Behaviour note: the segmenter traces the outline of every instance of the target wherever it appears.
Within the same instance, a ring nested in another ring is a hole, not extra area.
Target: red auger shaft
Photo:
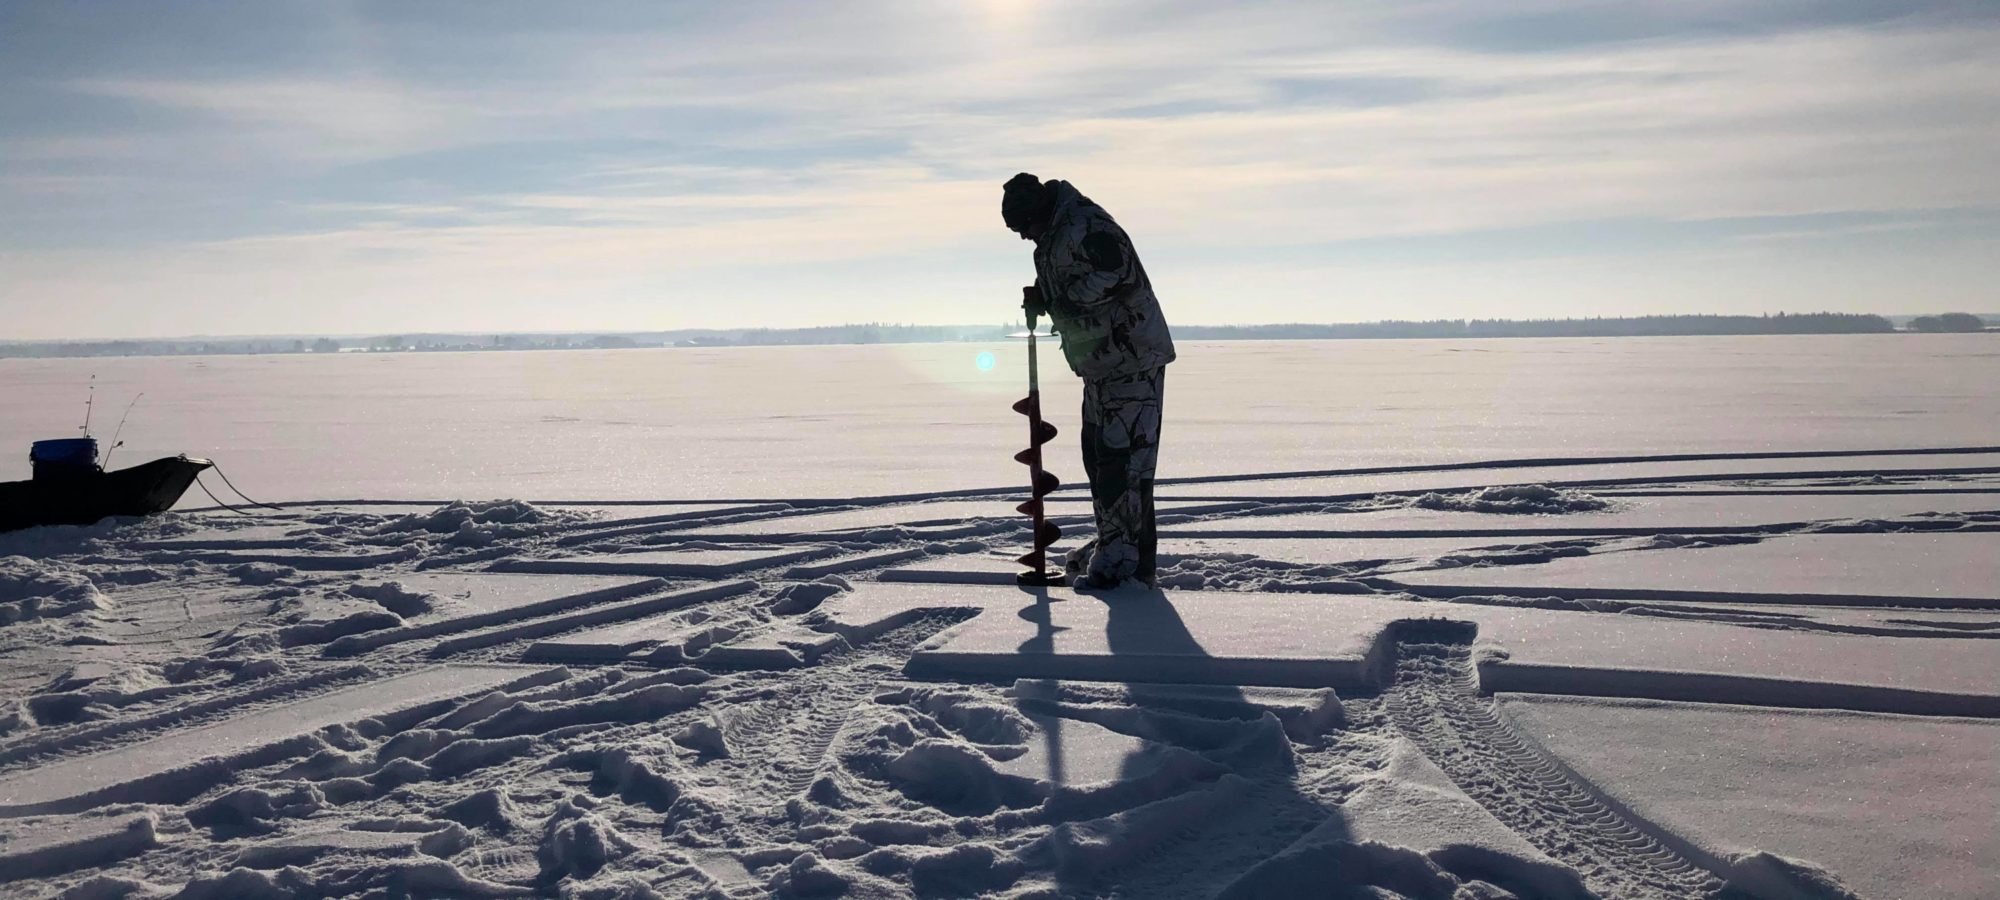
[[[1021,583],[1036,584],[1060,583],[1061,575],[1049,570],[1046,551],[1061,535],[1061,528],[1047,521],[1043,498],[1059,486],[1059,479],[1043,468],[1041,447],[1056,436],[1057,428],[1041,419],[1035,317],[1031,315],[1028,319],[1029,394],[1012,408],[1027,417],[1029,426],[1029,446],[1014,457],[1018,462],[1026,464],[1030,471],[1030,498],[1016,509],[1031,517],[1031,550],[1017,560],[1029,569],[1016,577]]]

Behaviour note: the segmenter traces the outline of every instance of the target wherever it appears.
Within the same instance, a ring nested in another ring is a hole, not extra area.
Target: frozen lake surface
[[[114,462],[131,463],[178,453],[216,458],[240,489],[261,500],[517,498],[559,500],[851,497],[994,487],[1020,480],[1011,456],[1025,429],[1007,406],[1025,390],[1024,349],[1017,344],[965,344],[538,352],[0,360],[0,447],[9,447],[0,479],[26,478],[29,441],[74,434],[91,374],[97,375],[96,434],[108,439],[131,396],[143,391]],[[2000,341],[1986,334],[1679,338],[1242,342],[1187,342],[1169,373],[1161,478],[1534,457],[1988,445],[2000,442]],[[1045,381],[1045,407],[1062,432],[1049,451],[1056,473],[1080,482],[1075,421],[1079,384],[1056,362]],[[975,365],[981,351],[999,359],[989,372]]]
[[[299,502],[278,510],[207,510],[0,534],[0,895],[162,897],[1288,897],[1834,900],[2000,896],[1993,771],[2000,732],[2000,463],[1992,338],[1884,337],[1192,345],[1176,369],[1165,476],[1202,479],[1163,490],[1159,584],[1098,592],[1014,584],[1029,527],[1014,509],[1017,369],[984,376],[969,362],[979,345],[6,363],[5,426],[23,444],[72,412],[67,396],[95,368],[107,400],[146,389],[127,459],[183,450],[216,455],[249,492]],[[1087,496],[1073,484],[1048,504],[1064,531],[1053,558],[1088,536]],[[1057,423],[1073,423],[1074,380],[1051,381]],[[1328,469],[1433,465],[1371,474]]]

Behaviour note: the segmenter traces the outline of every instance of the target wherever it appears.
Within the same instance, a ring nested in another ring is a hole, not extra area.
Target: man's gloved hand
[[[1030,321],[1048,314],[1047,305],[1038,285],[1028,285],[1023,287],[1023,300],[1022,307],[1025,314]]]

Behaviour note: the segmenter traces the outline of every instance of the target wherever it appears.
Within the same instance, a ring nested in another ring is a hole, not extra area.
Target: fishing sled
[[[96,441],[87,438],[35,442],[31,454],[33,477],[29,480],[0,483],[0,532],[44,525],[87,525],[111,516],[143,516],[163,512],[175,505],[200,472],[213,466],[209,460],[183,456],[160,459],[115,471],[103,471],[96,462]]]

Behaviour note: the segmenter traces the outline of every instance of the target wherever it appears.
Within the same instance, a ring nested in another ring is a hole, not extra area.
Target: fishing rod
[[[86,437],[88,437],[94,404],[95,374],[90,375],[86,404],[86,416],[83,424],[80,429]]]
[[[132,399],[124,412],[114,433],[111,445],[105,452],[99,468],[107,469],[112,453],[123,444],[119,438],[132,410],[145,394],[141,392]]]

